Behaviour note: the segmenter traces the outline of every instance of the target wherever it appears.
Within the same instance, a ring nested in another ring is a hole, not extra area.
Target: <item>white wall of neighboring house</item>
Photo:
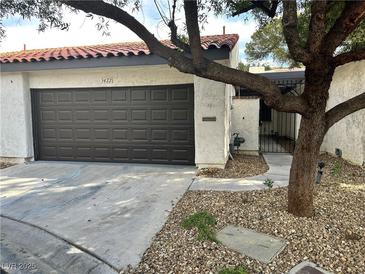
[[[365,160],[365,108],[348,116],[334,125],[328,132],[325,137],[321,150],[334,154],[336,148],[342,149],[342,157],[357,164],[363,164]],[[336,69],[329,92],[329,99],[327,105],[327,109],[330,109],[340,103],[357,95],[365,92],[365,61],[357,61],[341,66]]]
[[[240,150],[247,154],[258,154],[259,146],[259,108],[260,106],[258,98],[233,98],[232,121],[232,133],[239,132],[239,136],[244,138],[245,142],[240,146]]]

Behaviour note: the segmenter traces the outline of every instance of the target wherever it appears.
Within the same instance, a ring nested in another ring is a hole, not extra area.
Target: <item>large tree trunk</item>
[[[323,140],[325,132],[324,121],[324,111],[320,113],[317,113],[309,118],[302,118],[299,133],[291,167],[290,174],[288,194],[288,211],[294,215],[308,217],[312,216],[314,212],[313,199],[314,185],[317,165],[321,144]]]
[[[326,132],[326,120],[325,116],[327,100],[330,93],[328,93],[334,71],[334,67],[329,66],[325,61],[320,59],[306,67],[305,74],[306,78],[303,95],[308,103],[309,108],[307,117],[302,116],[299,133],[294,152],[290,173],[288,192],[288,211],[296,216],[307,217],[313,216],[314,212],[314,206],[313,202],[315,178],[320,149],[322,143]]]

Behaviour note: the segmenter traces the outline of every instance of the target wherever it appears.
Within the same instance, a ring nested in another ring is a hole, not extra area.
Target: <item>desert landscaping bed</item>
[[[287,188],[282,188],[262,191],[236,192],[190,191],[186,193],[171,213],[167,222],[144,255],[142,260],[138,267],[130,270],[130,273],[216,273],[222,268],[232,266],[244,266],[248,273],[285,273],[299,262],[307,260],[317,263],[325,269],[334,273],[365,273],[365,195],[365,173],[364,168],[352,165],[340,159],[327,155],[322,155],[322,159],[326,162],[322,185],[316,187],[315,214],[314,218],[296,218],[286,212]],[[187,216],[199,211],[206,211],[215,216],[217,223],[214,229],[218,230],[229,224],[238,225],[285,239],[289,243],[282,253],[269,264],[264,264],[229,249],[220,244],[208,241],[197,241],[197,229],[188,230],[181,227],[181,223]]]
[[[0,169],[4,169],[11,166],[16,165],[14,163],[4,162],[0,162]]]
[[[225,169],[211,168],[203,168],[198,171],[197,176],[219,178],[240,178],[253,176],[265,173],[269,169],[262,155],[254,156],[255,155],[233,154],[234,160],[229,160],[226,165]]]

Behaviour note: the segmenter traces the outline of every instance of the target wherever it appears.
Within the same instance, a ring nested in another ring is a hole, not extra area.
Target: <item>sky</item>
[[[37,19],[25,20],[17,16],[10,17],[4,20],[3,24],[5,28],[6,36],[0,43],[0,52],[16,51],[22,50],[25,43],[26,49],[32,49],[58,47],[84,45],[90,45],[140,40],[134,33],[127,28],[113,21],[109,21],[109,36],[105,36],[102,32],[97,30],[96,25],[99,21],[97,18],[91,19],[85,16],[83,12],[76,14],[64,11],[64,20],[71,23],[69,30],[61,30],[54,28],[48,29],[43,32],[37,31],[38,23]],[[249,40],[256,28],[256,23],[252,20],[245,21],[241,18],[228,18],[225,16],[218,16],[210,15],[206,23],[201,31],[202,35],[222,34],[224,25],[226,29],[226,33],[237,33],[240,37],[239,43],[241,60],[245,62],[244,46]],[[154,1],[145,1],[141,11],[132,14],[151,31],[158,39],[168,39],[169,31],[166,25],[161,22],[161,18],[154,4]]]

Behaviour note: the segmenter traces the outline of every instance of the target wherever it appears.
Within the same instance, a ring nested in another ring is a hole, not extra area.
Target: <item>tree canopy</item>
[[[250,41],[245,45],[245,52],[249,62],[260,61],[270,58],[275,62],[292,67],[299,67],[303,65],[299,62],[296,62],[291,56],[286,43],[281,22],[282,18],[278,16],[268,21],[262,23],[252,36]],[[362,21],[358,26],[337,49],[337,54],[363,48],[365,48],[365,21]],[[303,7],[298,16],[298,28],[301,44],[303,47],[308,37],[308,33],[311,13],[307,3],[305,7]],[[327,29],[332,25],[344,6],[344,3],[339,1],[335,1],[327,12],[328,13],[327,18]]]

